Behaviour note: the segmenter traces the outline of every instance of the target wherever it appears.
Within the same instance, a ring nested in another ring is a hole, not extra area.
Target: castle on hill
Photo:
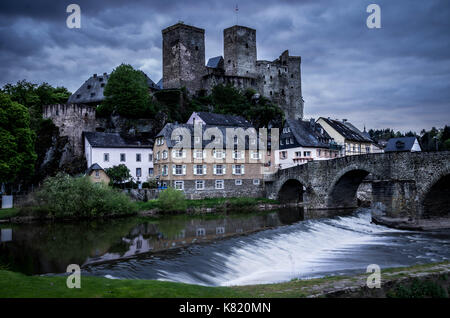
[[[301,56],[290,56],[287,49],[275,61],[257,60],[256,30],[248,27],[236,25],[223,30],[224,47],[223,56],[211,57],[205,65],[205,30],[178,22],[174,25],[162,30],[163,46],[163,77],[159,84],[162,89],[171,89],[185,87],[192,94],[199,94],[210,91],[217,84],[229,84],[241,89],[251,88],[276,103],[284,111],[286,118],[295,119],[303,118],[304,101],[302,96],[301,83]]]
[[[182,23],[178,23],[162,30],[162,50],[163,78],[156,84],[146,75],[149,91],[152,93],[159,90],[179,89],[185,87],[190,95],[200,95],[210,93],[212,88],[219,84],[230,85],[243,90],[251,88],[276,104],[283,110],[287,119],[299,119],[303,118],[304,101],[302,96],[301,83],[301,58],[297,56],[290,56],[287,49],[275,61],[257,60],[256,30],[243,26],[236,25],[224,30],[224,51],[223,56],[211,57],[205,65],[205,30]],[[93,74],[69,99],[68,104],[83,104],[96,106],[104,100],[103,91],[110,76],[106,73],[102,75]]]

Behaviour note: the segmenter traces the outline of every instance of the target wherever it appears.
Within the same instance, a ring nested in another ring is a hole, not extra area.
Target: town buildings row
[[[322,117],[317,120],[288,119],[280,131],[276,129],[255,131],[244,118],[238,116],[199,112],[194,112],[185,124],[167,123],[154,140],[141,137],[133,137],[116,133],[84,132],[84,152],[89,169],[88,173],[94,181],[109,181],[103,170],[121,164],[127,165],[134,182],[141,184],[151,179],[156,179],[160,188],[172,187],[185,192],[188,198],[240,196],[255,197],[263,195],[265,176],[275,173],[279,169],[283,169],[317,160],[326,160],[347,156],[383,152],[383,150],[373,142],[365,131],[361,131],[346,120],[340,121]],[[413,137],[396,139],[386,147],[386,151],[420,151],[417,140]]]

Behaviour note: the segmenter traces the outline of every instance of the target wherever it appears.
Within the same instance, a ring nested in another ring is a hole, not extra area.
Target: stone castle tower
[[[217,84],[229,84],[241,89],[252,88],[279,105],[284,112],[286,118],[297,119],[303,118],[303,112],[304,104],[301,87],[301,58],[297,56],[290,56],[288,50],[284,51],[277,60],[271,61],[257,60],[256,30],[248,27],[236,25],[223,30],[224,44],[224,56],[212,57],[205,66],[205,50],[204,29],[179,23],[162,30],[163,46],[163,89],[186,87],[190,94],[195,94],[203,90],[209,92]]]
[[[224,64],[225,74],[231,76],[251,77],[255,78],[257,77],[256,66],[257,53],[256,44],[256,30],[242,26],[234,26],[223,30],[224,46]]]
[[[179,23],[162,30],[163,44],[163,86],[165,89],[186,87],[191,92],[195,92],[201,89],[201,79],[205,72],[205,50],[204,29],[199,28]]]

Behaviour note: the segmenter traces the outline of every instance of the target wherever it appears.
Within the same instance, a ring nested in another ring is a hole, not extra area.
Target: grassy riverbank
[[[450,262],[422,265],[382,270],[381,280],[383,288],[379,289],[368,289],[365,285],[368,274],[350,276],[334,276],[317,279],[303,280],[293,280],[284,283],[228,287],[209,287],[187,284],[146,280],[114,280],[97,277],[81,277],[81,289],[67,289],[65,277],[51,277],[29,276],[5,270],[0,270],[0,297],[55,297],[59,298],[72,297],[190,297],[222,297],[226,298],[243,297],[257,298],[262,297],[304,297],[308,296],[329,297],[448,297],[450,282]]]
[[[10,208],[8,209],[0,209],[0,220],[8,219],[12,217],[18,216],[19,212],[19,209],[15,208]]]
[[[226,208],[230,210],[237,210],[243,208],[247,208],[256,206],[262,204],[278,204],[278,201],[265,198],[248,198],[242,197],[240,198],[236,197],[234,198],[209,198],[194,200],[186,200],[186,205],[188,209],[215,208],[222,209]],[[140,201],[136,202],[139,211],[158,209],[160,208],[160,203],[158,199],[150,200],[146,202],[142,202]]]

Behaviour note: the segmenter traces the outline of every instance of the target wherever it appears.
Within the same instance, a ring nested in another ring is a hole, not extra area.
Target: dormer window
[[[91,89],[91,85],[87,85],[87,89],[90,90]]]

